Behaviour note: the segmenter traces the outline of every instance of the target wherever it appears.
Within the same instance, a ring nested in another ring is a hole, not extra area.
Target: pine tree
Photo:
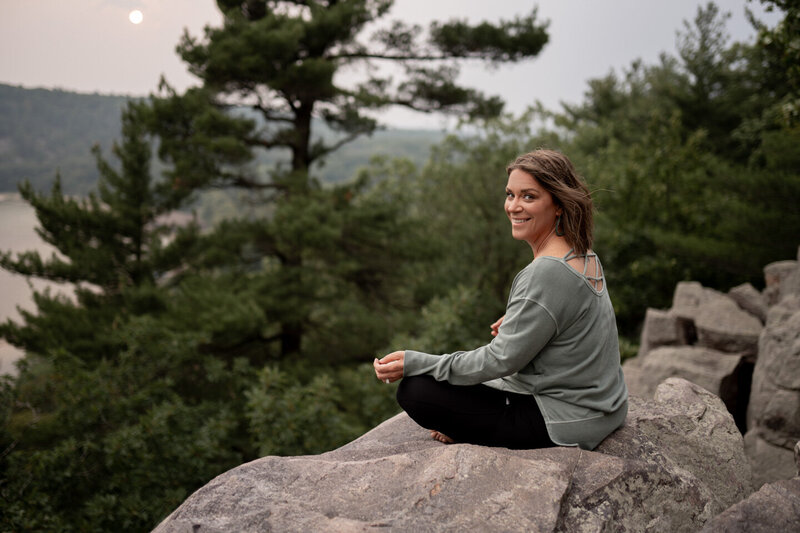
[[[375,32],[370,41],[362,39],[366,26],[387,17],[392,0],[319,0],[309,1],[217,0],[224,19],[221,28],[206,28],[203,40],[185,34],[177,50],[203,85],[180,95],[164,83],[159,98],[141,106],[150,112],[150,129],[160,137],[160,157],[172,166],[169,175],[175,188],[188,190],[211,186],[234,186],[267,193],[266,202],[274,202],[275,217],[263,221],[272,237],[264,254],[279,263],[280,283],[288,295],[279,318],[282,355],[300,352],[311,311],[304,308],[319,295],[308,295],[303,273],[316,225],[298,229],[292,220],[307,217],[309,202],[318,201],[320,186],[313,178],[312,165],[347,142],[375,131],[378,122],[368,113],[396,105],[423,112],[442,112],[465,118],[497,116],[502,110],[502,101],[456,83],[460,61],[482,61],[491,64],[520,61],[538,54],[547,41],[546,25],[537,21],[535,9],[531,14],[495,24],[485,22],[474,26],[462,21],[432,23],[425,37],[421,28],[396,21]],[[254,162],[259,151],[280,151],[288,156],[288,166],[267,173],[259,172]],[[369,74],[365,81],[350,89],[341,83],[343,72],[359,67]],[[380,72],[379,66],[393,65],[403,73],[398,80]],[[334,133],[330,136],[313,135],[314,121],[320,121]],[[386,247],[371,253],[387,253]]]
[[[27,181],[19,185],[21,195],[35,210],[40,226],[36,231],[42,239],[56,248],[57,252],[44,259],[37,250],[19,253],[0,252],[0,267],[22,275],[75,284],[76,303],[66,298],[43,293],[34,294],[38,313],[22,311],[24,324],[20,325],[9,320],[0,326],[0,334],[11,343],[27,350],[42,354],[49,349],[68,349],[80,346],[79,352],[99,348],[103,343],[92,342],[103,336],[103,324],[108,324],[118,315],[129,311],[140,312],[158,301],[145,289],[132,301],[122,295],[126,289],[151,287],[183,264],[183,252],[196,238],[196,226],[176,228],[160,218],[186,201],[187,193],[157,182],[152,178],[150,170],[151,148],[148,136],[132,105],[122,113],[122,143],[115,143],[112,150],[120,162],[119,171],[104,159],[98,147],[93,149],[100,175],[97,191],[82,199],[70,197],[63,193],[58,175],[49,194],[38,193]]]

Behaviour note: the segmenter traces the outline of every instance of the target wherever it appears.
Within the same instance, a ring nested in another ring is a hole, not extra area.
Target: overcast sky
[[[0,82],[8,84],[116,94],[144,95],[154,90],[162,73],[172,85],[181,90],[196,83],[173,51],[185,27],[193,35],[201,35],[204,24],[218,25],[221,19],[214,0],[0,0]],[[549,20],[550,41],[538,58],[494,71],[472,66],[462,70],[462,81],[489,94],[498,94],[506,100],[508,109],[518,112],[539,99],[549,109],[558,109],[560,100],[577,104],[582,98],[587,80],[627,66],[637,57],[654,64],[661,52],[675,53],[676,31],[682,28],[682,20],[691,20],[704,2],[691,0],[396,0],[392,13],[397,18],[422,24],[434,19],[466,18],[472,21],[495,20],[529,13],[538,4],[540,18]],[[747,5],[765,20],[774,21],[776,16],[766,17],[759,1],[721,0],[716,4],[733,15],[727,25],[733,40],[752,40],[753,32],[743,13]],[[399,127],[438,127],[442,121],[406,112],[390,112],[383,115],[383,121]],[[133,9],[142,10],[143,22],[135,25],[128,20]]]

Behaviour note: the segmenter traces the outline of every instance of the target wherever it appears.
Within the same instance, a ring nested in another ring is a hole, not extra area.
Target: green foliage
[[[567,142],[563,147],[590,179],[598,209],[595,247],[602,255],[621,329],[631,335],[641,320],[645,307],[668,307],[676,281],[692,279],[722,290],[746,280],[759,285],[763,264],[795,255],[800,222],[796,207],[800,194],[797,163],[800,152],[796,130],[780,120],[787,87],[775,82],[783,76],[765,57],[772,53],[761,45],[729,44],[724,29],[725,16],[713,3],[700,8],[692,26],[687,23],[680,40],[678,59],[664,55],[657,66],[645,66],[637,62],[619,79],[615,74],[591,82],[584,104],[567,108],[555,118]]]
[[[796,36],[800,33],[800,3],[796,0],[761,0],[768,11],[780,10],[785,17],[772,29],[750,15],[751,22],[758,30],[758,48],[766,65],[765,72],[767,76],[766,85],[775,92],[779,100],[780,115],[787,126],[796,126],[800,120],[800,44]]]
[[[62,350],[38,361],[30,358],[16,382],[3,431],[3,442],[11,451],[2,461],[3,530],[28,530],[101,531],[111,529],[146,530],[211,477],[241,462],[244,457],[236,399],[248,382],[249,369],[244,361],[235,361],[222,373],[212,357],[198,357],[199,334],[192,332],[177,332],[162,325],[157,319],[146,317],[133,320],[115,332],[119,343],[127,347],[114,358],[87,365],[79,355]]]
[[[18,254],[15,260],[8,252],[0,253],[0,267],[25,275],[75,283],[84,282],[97,286],[108,296],[118,294],[122,287],[156,282],[157,274],[176,267],[180,262],[172,248],[183,246],[191,239],[192,227],[173,240],[169,247],[162,244],[173,228],[158,221],[158,217],[179,206],[186,196],[155,182],[150,175],[150,146],[142,124],[130,107],[123,115],[123,144],[114,144],[113,151],[122,164],[119,172],[102,158],[98,146],[94,150],[101,177],[97,189],[84,200],[63,195],[60,179],[57,175],[50,195],[38,194],[28,181],[19,186],[21,196],[35,208],[40,226],[36,231],[44,241],[56,247],[62,257],[54,256],[45,262],[37,251]]]
[[[348,367],[322,373],[318,371],[310,372],[308,368],[294,371],[268,366],[259,371],[257,384],[246,392],[249,430],[258,444],[260,455],[289,455],[321,453],[349,442],[399,411],[394,400],[395,386],[388,386],[375,379],[372,365],[364,364],[353,368]],[[306,381],[297,382],[298,373],[312,376]]]

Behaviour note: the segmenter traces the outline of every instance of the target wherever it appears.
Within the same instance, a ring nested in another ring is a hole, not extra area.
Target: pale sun
[[[130,22],[136,25],[140,24],[143,20],[143,15],[141,11],[139,10],[134,10],[129,13],[128,19],[129,17]]]

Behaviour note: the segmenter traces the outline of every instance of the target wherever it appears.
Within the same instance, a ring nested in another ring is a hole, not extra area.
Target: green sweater
[[[517,275],[512,285],[504,320],[496,337],[488,344],[475,350],[436,355],[410,350],[405,351],[404,376],[428,374],[439,380],[458,385],[484,384],[497,389],[534,396],[543,415],[551,439],[555,444],[592,449],[624,422],[627,412],[627,390],[622,375],[615,316],[598,260],[599,290],[582,274],[567,264],[566,258],[538,257]],[[592,253],[586,259],[587,263],[595,257]]]

